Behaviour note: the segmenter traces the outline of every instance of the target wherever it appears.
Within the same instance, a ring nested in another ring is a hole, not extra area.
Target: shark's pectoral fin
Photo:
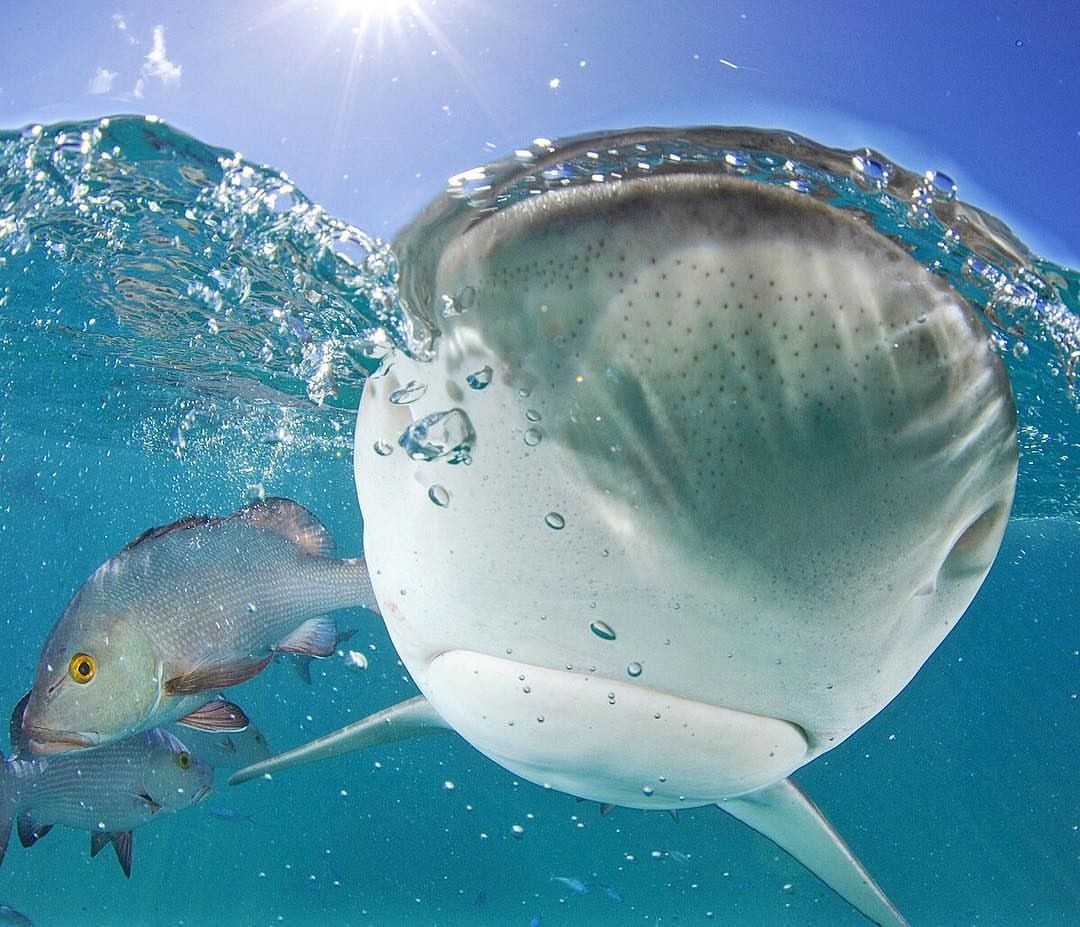
[[[302,746],[256,763],[235,772],[228,781],[233,786],[270,772],[327,758],[364,748],[451,729],[423,696],[418,696],[380,711]]]
[[[815,875],[872,921],[884,927],[906,927],[907,922],[894,906],[820,811],[788,778],[761,790],[718,803],[718,807],[732,815],[771,840],[794,857]]]

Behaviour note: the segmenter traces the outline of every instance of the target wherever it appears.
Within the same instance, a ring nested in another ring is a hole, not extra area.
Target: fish
[[[255,819],[254,815],[246,813],[239,812],[234,809],[226,807],[211,807],[208,811],[212,816],[221,820],[237,823],[243,822],[250,823],[254,823]]]
[[[132,874],[133,830],[156,819],[161,813],[176,812],[200,803],[213,790],[213,769],[193,756],[179,739],[164,729],[154,728],[94,749],[47,756],[31,755],[20,723],[29,696],[23,696],[12,715],[12,740],[17,752],[10,758],[0,757],[0,861],[2,865],[14,822],[22,846],[31,846],[58,824],[90,832],[91,857],[111,842],[125,877]]]
[[[831,193],[763,183],[730,167],[749,153],[775,149],[796,163],[852,164],[850,158],[789,133],[718,126],[672,130],[636,129],[564,140],[460,176],[395,239],[400,291],[417,344],[390,352],[366,382],[356,417],[354,472],[365,550],[387,633],[421,694],[231,776],[231,782],[406,737],[451,730],[515,776],[598,803],[661,811],[712,804],[779,845],[874,923],[898,927],[907,921],[791,774],[849,738],[899,694],[961,618],[996,558],[1017,484],[1016,407],[1007,370],[975,305],[870,222],[829,203]],[[462,312],[439,312],[446,300],[460,300]]]
[[[29,917],[6,904],[0,904],[0,925],[6,925],[6,927],[33,927],[33,923]]]
[[[261,729],[252,723],[243,731],[231,732],[205,731],[176,724],[169,726],[169,730],[186,744],[191,752],[196,755],[204,762],[216,769],[236,769],[272,756],[272,751]]]
[[[307,509],[290,499],[267,497],[224,517],[188,516],[169,525],[148,530],[95,570],[70,601],[44,643],[23,724],[34,752],[41,754],[96,747],[173,721],[204,730],[240,731],[250,723],[241,708],[219,697],[218,691],[256,676],[279,653],[324,657],[332,653],[339,634],[329,613],[350,607],[376,608],[364,558],[336,559],[332,535]]]
[[[623,900],[620,892],[613,886],[598,882],[590,882],[589,888],[602,894],[609,899],[620,904]]]
[[[550,881],[555,881],[561,883],[575,893],[583,895],[589,892],[589,886],[583,881],[573,877],[559,876],[552,876]]]

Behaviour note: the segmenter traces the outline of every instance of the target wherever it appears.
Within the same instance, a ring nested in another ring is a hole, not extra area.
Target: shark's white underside
[[[435,264],[430,291],[464,310],[444,320],[433,362],[393,355],[368,383],[358,416],[355,469],[373,585],[391,638],[428,703],[402,708],[419,730],[444,723],[500,764],[527,779],[602,802],[642,808],[674,808],[716,802],[781,844],[880,924],[903,921],[817,811],[785,778],[857,730],[905,686],[963,613],[995,557],[1010,507],[1016,475],[1015,413],[1006,374],[971,307],[895,245],[853,217],[792,192],[721,177],[684,174],[547,193],[495,213],[451,240]],[[456,408],[476,430],[469,464],[409,459],[397,440],[413,421]],[[390,401],[413,380],[427,388],[414,403]],[[467,377],[488,366],[491,385],[474,390]],[[373,727],[358,725],[355,744],[371,743]],[[277,765],[324,755],[317,746]]]

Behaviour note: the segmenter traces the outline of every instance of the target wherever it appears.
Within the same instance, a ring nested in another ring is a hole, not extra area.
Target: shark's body
[[[997,553],[1016,476],[1015,412],[1004,368],[970,306],[893,244],[852,217],[803,196],[739,179],[689,173],[548,192],[461,227],[411,282],[412,295],[462,307],[445,320],[433,362],[396,356],[369,382],[358,418],[355,467],[374,589],[391,638],[427,701],[412,702],[272,763],[278,766],[445,724],[515,774],[586,798],[640,808],[677,808],[715,802],[781,844],[877,923],[904,922],[822,817],[785,777],[851,734],[900,692],[962,614]],[[396,445],[413,423],[453,409],[475,437],[452,455],[418,462]],[[418,231],[401,242],[406,257]]]

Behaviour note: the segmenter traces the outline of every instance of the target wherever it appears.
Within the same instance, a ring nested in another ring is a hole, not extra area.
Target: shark
[[[667,810],[714,804],[781,846],[875,924],[906,924],[898,909],[791,775],[856,732],[905,687],[967,609],[996,556],[1013,499],[1017,468],[1016,413],[1007,372],[973,306],[865,219],[796,190],[686,162],[632,176],[546,187],[499,205],[497,186],[482,208],[450,193],[431,206],[396,240],[403,296],[438,336],[430,353],[395,350],[367,382],[357,417],[354,469],[372,585],[386,629],[422,694],[234,775],[232,781],[394,740],[450,730],[518,777],[609,806]],[[611,142],[602,136],[576,141],[575,151],[604,151]],[[631,137],[644,150],[656,140],[644,129]]]

